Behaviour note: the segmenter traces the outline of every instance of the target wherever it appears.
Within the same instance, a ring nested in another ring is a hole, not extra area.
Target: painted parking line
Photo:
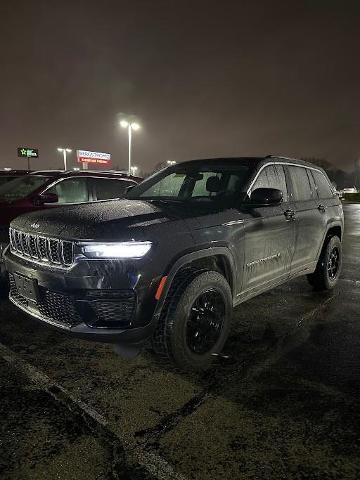
[[[75,397],[60,385],[52,380],[45,374],[21,358],[21,356],[14,352],[4,345],[0,343],[0,357],[4,360],[16,370],[24,375],[34,384],[40,389],[44,391],[58,401],[65,405],[70,411],[74,409],[81,412],[85,420],[89,420],[99,428],[102,434],[108,438],[112,444],[115,440],[124,451],[127,458],[138,465],[144,468],[154,479],[163,480],[188,480],[185,476],[176,472],[172,466],[163,458],[155,452],[147,451],[140,446],[130,446],[126,440],[117,435],[111,430],[108,422],[103,415],[102,415],[93,408]]]

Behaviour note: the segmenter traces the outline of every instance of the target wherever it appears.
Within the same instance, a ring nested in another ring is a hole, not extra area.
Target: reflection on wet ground
[[[235,313],[234,327],[224,352],[230,358],[220,358],[212,371],[201,375],[183,374],[157,361],[148,352],[130,361],[123,361],[107,346],[78,341],[48,330],[19,313],[6,301],[0,305],[0,342],[17,355],[11,363],[0,360],[1,409],[0,434],[0,475],[1,479],[38,478],[162,478],[180,478],[165,466],[161,472],[149,467],[149,455],[154,452],[187,479],[360,479],[360,417],[359,413],[360,355],[360,205],[347,205],[343,275],[338,287],[330,294],[314,293],[303,278],[298,279],[239,306]],[[24,361],[50,380],[47,385],[16,360]],[[138,451],[144,452],[145,460],[140,464]]]

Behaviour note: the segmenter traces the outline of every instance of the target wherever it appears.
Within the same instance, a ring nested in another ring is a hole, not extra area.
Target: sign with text
[[[38,158],[39,156],[39,150],[34,148],[24,147],[20,147],[18,148],[17,149],[18,157],[29,158]]]
[[[108,153],[96,152],[81,150],[77,150],[77,161],[80,163],[104,165],[108,166],[111,165],[111,154]]]

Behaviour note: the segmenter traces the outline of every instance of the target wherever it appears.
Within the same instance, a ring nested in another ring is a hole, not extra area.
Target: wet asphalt
[[[0,480],[45,479],[166,479],[339,480],[360,479],[360,205],[345,205],[344,265],[341,280],[333,293],[315,293],[304,278],[300,278],[241,305],[235,310],[233,330],[223,353],[229,358],[219,358],[211,371],[203,374],[186,374],[176,371],[145,353],[130,361],[121,359],[109,346],[83,342],[52,331],[28,318],[5,301],[0,303]]]

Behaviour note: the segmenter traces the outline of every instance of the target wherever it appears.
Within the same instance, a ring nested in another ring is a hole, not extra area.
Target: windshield
[[[128,193],[127,198],[131,199],[154,200],[169,200],[182,202],[187,201],[199,201],[210,202],[217,200],[237,197],[240,198],[241,193],[250,176],[251,169],[249,165],[237,165],[231,166],[222,166],[210,167],[202,165],[197,168],[194,165],[182,167],[180,165],[165,170],[152,177],[135,187]]]
[[[26,197],[35,191],[47,182],[51,177],[42,176],[36,175],[27,175],[12,180],[4,184],[0,184],[0,201],[5,201],[9,202],[21,199]]]

